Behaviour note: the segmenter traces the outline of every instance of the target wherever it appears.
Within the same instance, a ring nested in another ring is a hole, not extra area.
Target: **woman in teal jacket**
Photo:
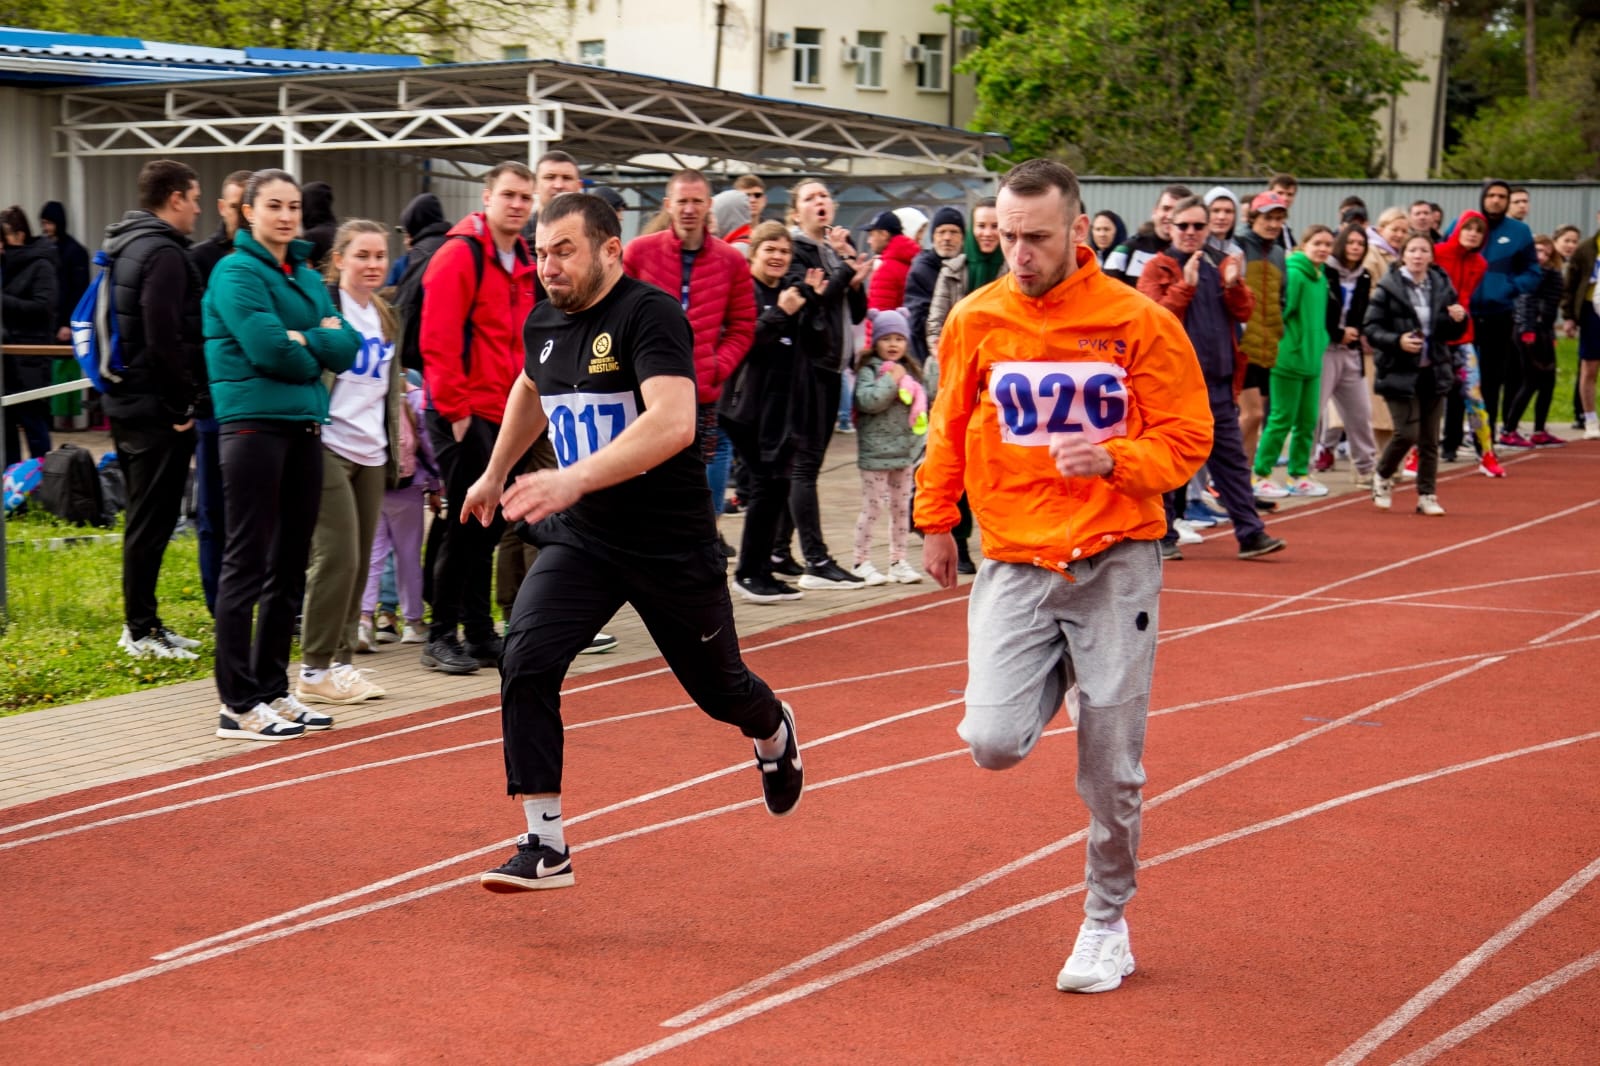
[[[1327,315],[1328,283],[1324,268],[1334,242],[1332,233],[1326,226],[1312,225],[1303,233],[1299,248],[1287,258],[1285,269],[1284,331],[1271,372],[1271,409],[1254,457],[1255,495],[1261,498],[1326,495],[1329,489],[1309,476],[1310,458],[1320,411],[1320,384],[1323,354],[1328,344]],[[1287,489],[1279,488],[1269,479],[1286,438],[1289,442]]]
[[[332,717],[309,709],[291,695],[286,672],[319,502],[323,467],[320,429],[328,420],[329,398],[322,374],[349,370],[362,343],[360,335],[336,313],[321,277],[306,264],[312,245],[299,239],[302,194],[293,176],[276,169],[253,173],[246,187],[242,208],[247,225],[234,236],[233,251],[214,268],[203,302],[206,361],[218,433],[228,536],[216,601],[216,679],[221,702],[218,737],[278,741],[332,725]]]

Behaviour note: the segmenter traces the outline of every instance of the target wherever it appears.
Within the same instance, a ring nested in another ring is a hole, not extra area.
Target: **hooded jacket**
[[[1114,231],[1111,243],[1105,250],[1095,249],[1097,259],[1104,269],[1105,262],[1118,247],[1127,241],[1127,227],[1122,218],[1114,212],[1105,212],[1114,225]]]
[[[323,280],[306,262],[311,246],[304,240],[291,241],[283,264],[243,228],[234,235],[235,252],[218,264],[202,301],[207,369],[216,421],[223,423],[248,420],[328,422],[328,393],[323,383],[323,371],[341,373],[352,366],[363,341],[359,333],[337,314]],[[325,328],[320,323],[327,317],[339,318],[337,327]],[[293,329],[306,338],[304,346],[287,335]]]
[[[847,335],[847,323],[861,322],[867,309],[865,288],[850,285],[854,272],[851,264],[839,261],[833,252],[796,229],[791,233],[793,257],[789,273],[781,284],[783,288],[794,286],[800,289],[807,302],[808,320],[799,337],[801,351],[814,368],[836,374],[840,373],[848,357],[849,339]],[[811,269],[822,269],[827,280],[823,292],[818,293],[805,283],[805,272]]]
[[[55,247],[48,239],[36,236],[24,244],[4,246],[0,262],[0,287],[6,342],[16,344],[55,344],[56,318],[59,302],[57,253]],[[51,385],[53,359],[48,356],[6,356],[4,365],[5,391],[11,394]]]
[[[1510,315],[1518,294],[1533,293],[1540,283],[1540,271],[1531,229],[1523,222],[1504,215],[1497,221],[1490,220],[1482,252],[1487,268],[1482,280],[1470,295],[1475,313],[1479,315]],[[1480,194],[1480,212],[1487,216],[1484,206],[1484,199],[1490,186],[1503,186],[1502,182],[1486,181]]]
[[[719,237],[727,244],[747,244],[751,230],[749,199],[742,190],[728,189],[715,195],[712,200],[712,212],[716,222]]]
[[[1479,249],[1467,250],[1460,242],[1461,226],[1470,219],[1476,219],[1487,229],[1487,219],[1478,211],[1468,210],[1463,212],[1453,225],[1449,236],[1434,246],[1434,261],[1449,277],[1461,304],[1471,313],[1471,298],[1487,271],[1487,262]],[[1470,314],[1464,330],[1453,343],[1459,345],[1470,344],[1474,338]]]
[[[912,467],[919,440],[911,426],[908,406],[901,401],[899,385],[883,370],[884,360],[875,353],[866,355],[858,367],[853,399],[856,414],[858,469],[869,471],[903,470]],[[912,360],[907,359],[904,365],[910,373]]]
[[[1328,282],[1323,267],[1313,262],[1304,252],[1296,251],[1288,256],[1285,267],[1286,289],[1283,317],[1284,329],[1273,372],[1297,378],[1312,379],[1320,377],[1323,357],[1330,341],[1326,321],[1329,298]]]
[[[58,304],[57,327],[67,325],[78,301],[88,286],[90,278],[90,258],[84,246],[69,234],[65,207],[59,201],[48,201],[40,211],[40,220],[53,222],[55,228],[54,241],[58,258]]]
[[[1431,327],[1422,353],[1406,352],[1398,343],[1404,334],[1422,329],[1406,287],[1411,284],[1402,267],[1389,272],[1374,286],[1362,331],[1374,348],[1375,392],[1387,398],[1403,400],[1427,390],[1438,396],[1455,387],[1455,373],[1448,349],[1465,327],[1451,319],[1446,309],[1458,299],[1446,273],[1433,264],[1428,268]],[[1426,353],[1431,366],[1420,366],[1420,356]]]
[[[742,255],[720,239],[707,233],[690,269],[686,313],[693,332],[697,403],[714,403],[720,396],[723,384],[748,354],[754,337],[755,309],[749,265]],[[683,283],[683,244],[671,228],[633,239],[624,250],[622,266],[629,275],[653,285],[678,299]]]
[[[1342,268],[1331,257],[1326,266],[1328,281],[1327,328],[1330,344],[1343,346],[1344,328],[1354,328],[1359,334],[1363,326],[1372,287],[1372,275],[1363,264],[1352,269]],[[1353,344],[1357,351],[1361,351],[1359,339]],[[1346,299],[1348,281],[1348,305]],[[1363,358],[1363,373],[1365,368],[1365,359]]]
[[[189,240],[172,226],[147,210],[132,210],[106,229],[104,249],[113,259],[110,282],[125,366],[120,383],[109,383],[103,402],[107,415],[123,421],[178,425],[193,414],[209,418],[201,305],[202,285],[198,271],[188,256]]]
[[[917,243],[903,234],[894,234],[879,254],[869,279],[867,305],[870,310],[892,310],[902,307],[905,301],[908,277],[912,264],[922,249]],[[929,287],[930,298],[933,289]]]
[[[1237,238],[1245,256],[1244,281],[1254,293],[1255,303],[1250,321],[1246,325],[1239,344],[1250,363],[1270,370],[1276,362],[1278,347],[1284,332],[1283,311],[1285,257],[1282,248],[1275,242],[1269,242],[1247,227],[1238,233]]]
[[[472,249],[462,240],[446,239],[426,261],[421,278],[427,295],[422,301],[419,340],[430,407],[451,423],[473,415],[498,425],[503,421],[508,392],[524,368],[523,325],[534,304],[534,265],[525,242],[518,236],[513,247],[513,266],[509,273],[502,264],[483,212],[473,212],[447,231],[450,238],[460,235],[478,243],[483,267],[480,283]]]
[[[323,269],[337,232],[338,222],[333,210],[334,195],[331,186],[324,182],[307,182],[302,190],[303,211],[302,220],[303,238],[311,244],[311,252],[308,261],[309,265],[319,271]]]
[[[1123,540],[1159,540],[1167,530],[1162,494],[1184,484],[1207,458],[1212,444],[1212,420],[1205,384],[1193,349],[1177,318],[1102,272],[1091,249],[1078,247],[1076,272],[1039,298],[1023,294],[1010,274],[971,294],[952,311],[944,326],[946,360],[932,413],[925,460],[918,471],[914,518],[917,528],[930,533],[950,532],[959,520],[958,501],[964,489],[981,530],[986,557],[1065,573],[1070,563],[1096,555]],[[1126,434],[1103,442],[1115,465],[1104,477],[1062,478],[1046,448],[1009,444],[1000,437],[1001,413],[987,390],[993,364],[1013,361],[1058,363],[1113,362],[1125,370]]]

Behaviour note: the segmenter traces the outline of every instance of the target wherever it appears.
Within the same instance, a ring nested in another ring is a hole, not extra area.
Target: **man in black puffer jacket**
[[[195,444],[194,420],[196,404],[205,391],[200,304],[202,281],[188,254],[190,239],[201,214],[198,176],[189,166],[168,159],[145,164],[139,175],[139,206],[107,228],[105,250],[112,258],[110,282],[124,366],[118,383],[109,382],[104,404],[126,484],[128,501],[123,564],[125,627],[118,646],[134,657],[193,659],[195,642],[171,632],[159,618],[156,588],[163,556],[178,519]]]
[[[48,239],[34,235],[24,211],[16,205],[0,211],[0,232],[3,236],[3,252],[0,256],[0,282],[5,342],[15,345],[48,345],[56,343],[56,320],[59,296],[59,262],[54,244]],[[31,457],[40,458],[51,450],[48,398],[12,405],[6,412],[5,466],[21,461],[24,436]],[[50,386],[52,358],[47,355],[4,355],[4,388],[8,395]]]

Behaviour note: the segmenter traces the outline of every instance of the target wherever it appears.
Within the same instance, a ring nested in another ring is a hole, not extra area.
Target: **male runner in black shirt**
[[[508,862],[480,878],[489,891],[509,892],[569,886],[574,881],[559,808],[564,739],[558,692],[571,661],[624,601],[635,607],[676,676],[700,708],[754,740],[767,808],[775,815],[788,814],[798,803],[804,781],[791,710],[742,662],[703,462],[695,450],[696,402],[692,331],[676,300],[654,287],[624,276],[617,216],[600,198],[568,192],[544,205],[537,230],[539,277],[549,295],[525,321],[526,371],[515,381],[487,472],[470,489],[461,517],[489,524],[498,503],[508,521],[525,520],[541,552],[519,591],[506,637],[502,668],[502,724],[509,793],[523,802],[529,830]],[[560,467],[522,475],[501,494],[514,462],[547,427]]]

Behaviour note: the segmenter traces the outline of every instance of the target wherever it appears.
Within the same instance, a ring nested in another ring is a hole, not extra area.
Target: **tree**
[[[1087,172],[1102,174],[1266,173],[1283,168],[1305,176],[1365,176],[1378,172],[1379,133],[1373,113],[1407,82],[1417,78],[1416,64],[1379,40],[1368,23],[1372,5],[1366,0],[1322,0],[1314,5],[1272,0],[1036,0],[952,0],[950,7],[961,25],[978,31],[980,44],[960,65],[976,79],[978,102],[974,125],[1006,132],[1021,155],[1054,155]]]

